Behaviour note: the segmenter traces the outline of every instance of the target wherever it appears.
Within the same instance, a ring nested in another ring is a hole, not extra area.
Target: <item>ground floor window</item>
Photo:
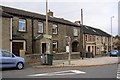
[[[57,51],[58,47],[58,41],[53,41],[53,51]]]

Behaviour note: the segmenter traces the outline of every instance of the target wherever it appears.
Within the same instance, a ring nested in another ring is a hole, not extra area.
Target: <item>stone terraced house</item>
[[[46,41],[44,39],[44,34],[46,34],[46,27],[45,20],[46,22],[46,17],[47,16],[36,13],[26,11],[18,9],[2,6],[1,5],[2,9],[2,13],[6,13],[7,14],[12,15],[12,18],[8,18],[9,21],[6,20],[8,19],[2,21],[3,24],[2,27],[6,33],[8,33],[4,41],[3,39],[3,43],[6,43],[6,39],[9,44],[9,45],[6,46],[10,48],[3,48],[1,49],[6,49],[11,51],[17,55],[20,56],[20,50],[24,50],[28,53],[32,53],[34,54],[39,53],[37,54],[45,53],[47,47],[46,45]],[[71,44],[73,48],[72,49],[73,52],[79,52],[81,49],[80,44],[80,25],[77,24],[70,21],[66,20],[62,18],[57,18],[53,16],[53,12],[49,11],[48,24],[48,34],[52,36],[52,43],[50,44],[51,46],[51,51],[55,51],[56,53],[65,52],[66,52],[66,44],[67,44],[66,40],[66,36],[70,36],[71,38]],[[10,35],[12,35],[11,37],[10,39]],[[5,35],[4,32],[3,35]],[[4,19],[4,16],[3,17]],[[8,24],[10,25],[7,25]],[[13,32],[10,32],[11,31]]]
[[[14,53],[19,56],[20,56],[20,50],[24,50],[26,53],[27,54],[41,54],[46,52],[47,48],[46,42],[48,42],[44,39],[46,32],[46,15],[44,15],[37,13],[27,11],[13,8],[4,6],[1,6],[2,9],[0,9],[1,13],[2,11],[1,17],[2,15],[2,19],[1,23],[2,23],[0,31],[2,35],[0,35],[0,49],[5,49],[10,51]],[[80,58],[80,53],[78,52],[83,52],[84,49],[84,47],[86,52],[93,52],[94,56],[98,54],[101,54],[103,50],[104,51],[108,52],[110,49],[109,50],[110,44],[110,38],[111,36],[105,32],[99,29],[98,29],[83,25],[80,24],[80,21],[74,22],[69,21],[62,18],[58,18],[54,17],[53,12],[49,10],[48,15],[48,34],[52,37],[50,41],[50,50],[53,54],[53,52],[57,53],[66,52],[66,45],[68,45],[68,41],[70,41],[65,37],[68,36],[71,38],[70,44],[71,48],[71,52],[77,53],[77,55],[73,57],[76,58]],[[81,30],[83,33],[82,37],[81,35]],[[82,29],[81,27],[82,25]]]

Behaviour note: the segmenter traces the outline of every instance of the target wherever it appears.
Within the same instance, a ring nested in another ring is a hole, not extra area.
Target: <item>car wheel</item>
[[[20,63],[17,63],[16,68],[20,70],[24,68],[24,64],[22,62],[18,62]]]

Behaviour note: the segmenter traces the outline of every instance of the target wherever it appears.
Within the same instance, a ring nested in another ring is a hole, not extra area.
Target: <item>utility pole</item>
[[[111,51],[112,49],[112,20],[114,17],[115,16],[111,16]]]
[[[48,0],[46,0],[46,35],[48,35]]]
[[[81,9],[81,23],[83,26],[83,9]]]
[[[84,28],[83,23],[83,9],[81,9],[81,36],[83,45],[82,46],[82,54],[81,55],[83,60],[84,54],[83,52],[85,52],[86,48],[85,36],[83,32],[83,26]]]

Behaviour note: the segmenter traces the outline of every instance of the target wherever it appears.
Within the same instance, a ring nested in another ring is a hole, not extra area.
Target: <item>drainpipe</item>
[[[0,49],[2,49],[2,17],[0,17],[0,27],[1,25],[0,30]],[[0,7],[0,9],[1,9],[1,8]]]
[[[34,49],[35,45],[34,47],[34,26],[33,17],[32,20],[32,54],[34,54],[35,50]]]
[[[10,50],[12,53],[12,18],[10,18]]]

